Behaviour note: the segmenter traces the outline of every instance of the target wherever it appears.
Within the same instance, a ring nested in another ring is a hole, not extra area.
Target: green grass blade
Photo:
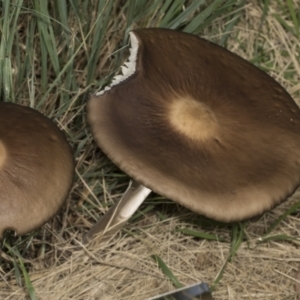
[[[21,286],[22,286],[22,274],[21,272],[17,261],[15,255],[13,255],[13,262],[15,277],[18,285]]]
[[[69,0],[70,6],[71,4],[72,9],[75,13],[75,14],[79,19],[80,21],[82,17],[83,16],[87,14],[85,12],[81,12],[80,14],[80,10],[77,4],[78,4],[76,0],[75,1],[73,0]],[[88,2],[87,0],[86,3]]]
[[[36,299],[36,295],[35,290],[33,286],[28,273],[25,266],[22,258],[18,251],[17,253],[18,259],[20,265],[20,269],[21,269],[27,290],[31,300],[35,300]]]
[[[48,10],[48,4],[46,1],[40,0],[34,0],[34,4],[35,10],[40,14],[36,14],[38,26],[40,31],[40,38],[41,46],[42,44],[46,50],[47,48],[47,53],[50,57],[51,62],[55,73],[58,75],[60,71],[60,66],[58,57],[57,53],[58,53],[55,41],[55,39],[52,27]]]
[[[202,31],[207,27],[212,25],[215,20],[216,19],[221,16],[224,15],[226,15],[229,20],[230,18],[230,23],[235,21],[234,19],[232,10],[232,6],[236,3],[235,0],[230,0],[232,1],[228,1],[223,5],[219,7],[215,10],[213,12],[211,15],[205,17],[205,18],[198,27],[198,28],[193,31],[192,33],[198,34]],[[243,6],[241,5],[240,9],[242,10]],[[224,33],[226,37],[225,31],[226,33],[226,29],[224,32]]]
[[[56,77],[51,84],[48,89],[44,94],[41,100],[37,106],[37,108],[41,106],[47,99],[51,91],[56,87],[59,82],[61,82],[61,78],[66,71],[70,66],[73,63],[74,59],[83,46],[84,44],[84,40],[66,63],[62,70],[61,71]]]
[[[22,286],[22,278],[24,279],[25,285],[31,300],[35,300],[36,298],[36,294],[28,273],[24,264],[22,256],[21,256],[17,247],[11,247],[7,241],[6,240],[4,244],[7,249],[8,249],[10,253],[13,257],[13,261],[16,279],[17,279],[19,285]]]
[[[33,68],[33,63],[32,65],[33,59],[34,51],[27,51],[25,55],[21,61],[21,57],[18,57],[18,62],[19,70],[17,80],[17,85],[19,88],[24,81],[26,79],[30,76],[31,71]],[[34,19],[32,21],[27,24],[26,33],[26,38],[25,45],[26,49],[34,49],[34,37],[35,35],[36,23]],[[17,43],[19,50],[19,43]]]
[[[98,5],[97,18],[94,27],[95,27],[92,41],[92,45],[90,55],[88,62],[87,71],[87,85],[91,84],[97,65],[98,57],[107,28],[110,19],[111,11],[113,7],[113,1],[107,1],[101,0]]]
[[[159,267],[165,275],[166,275],[176,288],[180,288],[184,286],[182,285],[171,271],[164,262],[158,255],[151,255],[151,258],[157,263]]]
[[[5,79],[4,67],[6,55],[7,34],[7,28],[9,24],[9,16],[10,0],[6,0],[8,1],[2,2],[0,4],[2,11],[3,18],[0,18],[1,23],[0,27],[2,32],[0,33],[2,34],[0,46],[0,83],[1,81],[0,88],[0,94],[1,96],[4,85],[4,77]],[[4,100],[6,100],[7,96],[5,89],[4,92]]]
[[[182,30],[185,32],[193,33],[198,31],[198,27],[203,23],[206,18],[212,14],[223,1],[224,0],[216,0],[212,3],[200,13],[192,19],[192,21]]]
[[[226,241],[223,239],[218,237],[217,235],[211,234],[206,233],[193,230],[185,228],[177,228],[176,232],[177,231],[178,231],[186,235],[188,235],[204,239],[209,240],[222,241]]]
[[[228,38],[231,32],[238,22],[243,12],[243,9],[246,3],[246,0],[242,0],[238,6],[235,13],[232,15],[230,12],[227,19],[228,21],[227,25],[226,25],[224,33],[223,33],[219,44],[222,46],[225,46]],[[223,9],[218,9],[219,13],[223,13],[224,12]],[[215,14],[216,16],[216,13]]]
[[[60,23],[64,25],[65,28],[68,28],[68,9],[67,4],[65,0],[56,0],[55,2],[57,6],[58,11],[60,19]]]
[[[166,5],[161,9],[161,13],[165,14],[164,15],[159,25],[161,26],[159,27],[169,28],[169,25],[171,21],[174,16],[177,16],[180,11],[182,10],[182,6],[184,2],[184,0],[175,0],[170,3],[170,6],[166,6]],[[162,10],[165,9],[165,11]]]
[[[74,76],[73,75],[73,67],[74,61],[70,62],[69,67],[66,71],[66,75],[63,81],[64,86],[62,91],[60,97],[62,101],[62,104],[67,104],[69,103],[71,87],[72,85]],[[57,0],[56,3],[58,11],[59,19],[60,23],[58,24],[64,26],[62,28],[60,25],[58,29],[63,28],[68,28],[68,9],[67,2],[64,0]],[[68,31],[63,31],[62,33],[62,37],[65,41],[64,47],[65,49],[65,55],[67,58],[72,56],[74,53],[74,45],[71,39],[70,35]],[[62,112],[58,112],[59,114]]]
[[[232,259],[236,254],[239,248],[245,237],[245,234],[244,229],[246,225],[246,222],[239,222],[241,223],[233,224],[232,227],[232,236],[230,254],[230,259]]]
[[[265,21],[267,16],[268,16],[270,3],[271,0],[266,0],[265,2],[264,0],[263,10],[262,17],[261,15],[260,23],[258,28],[258,32],[260,32],[262,29],[262,27]]]
[[[176,29],[177,28],[186,21],[188,17],[195,13],[195,11],[206,1],[204,0],[200,0],[192,2],[183,12],[182,12],[173,20],[168,24],[168,28],[172,29]]]
[[[298,38],[299,36],[299,22],[298,17],[297,17],[295,8],[292,0],[287,0],[287,3],[288,7],[291,17],[294,27],[295,34]]]
[[[288,23],[281,17],[282,16],[278,14],[274,14],[274,16],[276,19],[286,30],[294,35],[295,33],[294,28],[292,26],[288,25]]]
[[[266,231],[263,238],[266,238],[281,222],[283,220],[289,215],[297,211],[300,207],[300,201],[296,203],[289,208],[273,222],[270,226]]]
[[[12,49],[15,37],[15,35],[10,33],[17,31],[17,21],[19,17],[21,6],[24,0],[17,0],[15,5],[11,5],[11,1],[3,1],[5,2],[0,4],[4,6],[2,10],[3,12],[2,25],[0,22],[1,34],[2,34],[0,46],[0,81],[2,81],[0,85],[0,95],[3,89],[4,101],[10,100],[10,101],[14,102],[15,94],[15,89],[13,83],[13,71],[11,57],[12,53]]]
[[[215,278],[210,288],[211,292],[213,292],[216,288],[218,284],[222,278],[226,269],[227,265],[230,261],[231,259],[231,255],[229,255],[226,259],[224,263],[223,264],[223,265]]]
[[[245,236],[244,229],[246,225],[246,222],[240,222],[242,223],[234,224],[232,226],[232,238],[230,252],[225,261],[222,267],[213,282],[211,287],[211,291],[215,290],[216,287],[222,278],[226,269],[227,265],[231,262],[233,258],[236,254]]]
[[[264,237],[259,239],[258,243],[262,243],[270,241],[299,241],[299,238],[297,237],[287,235],[283,234],[277,234],[279,235],[275,235]]]
[[[13,103],[14,101],[12,98],[14,94],[12,91],[13,85],[12,76],[12,69],[11,64],[12,66],[11,60],[9,56],[7,56],[4,58],[3,69],[3,74],[5,74],[5,76],[3,78],[3,87],[4,89],[5,99],[10,99]]]
[[[166,13],[166,12],[170,6],[173,1],[174,0],[167,0],[165,1],[164,1],[163,5],[160,9],[160,11],[159,9],[160,13],[165,15]],[[160,25],[163,26],[162,22]],[[165,22],[167,22],[166,20]]]

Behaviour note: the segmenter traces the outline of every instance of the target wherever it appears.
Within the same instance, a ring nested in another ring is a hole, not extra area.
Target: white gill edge
[[[103,94],[114,86],[128,78],[135,73],[136,69],[136,62],[138,49],[139,43],[138,45],[138,40],[132,31],[131,33],[130,31],[130,40],[131,46],[130,51],[130,55],[127,62],[126,61],[122,67],[121,65],[121,70],[122,74],[118,75],[115,76],[112,80],[111,84],[103,89],[96,93],[96,97]]]

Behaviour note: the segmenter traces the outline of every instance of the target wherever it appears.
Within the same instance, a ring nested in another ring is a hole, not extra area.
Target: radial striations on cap
[[[291,97],[274,79],[240,57],[219,46],[193,35],[164,29],[142,29],[131,32],[133,47],[129,62],[123,67],[124,77],[118,76],[112,86],[97,94],[92,96],[88,103],[88,119],[95,139],[99,146],[115,164],[132,177],[154,191],[177,202],[198,213],[220,221],[237,221],[257,215],[277,205],[293,193],[300,183],[300,111]]]

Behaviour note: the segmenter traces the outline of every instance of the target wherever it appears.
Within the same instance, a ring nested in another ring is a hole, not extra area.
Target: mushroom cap
[[[284,200],[293,193],[300,183],[300,110],[288,93],[271,77],[242,58],[215,44],[190,34],[164,29],[142,29],[131,32],[131,54],[125,68],[123,67],[124,76],[117,76],[110,87],[90,97],[87,107],[88,119],[94,138],[102,150],[116,165],[130,176],[155,192],[173,200],[195,212],[223,222],[231,222],[249,218],[270,209]]]
[[[63,134],[53,122],[34,109],[10,103],[0,103],[0,120],[1,124],[0,129],[0,239],[2,239],[5,230],[14,230],[17,235],[22,235],[35,229],[43,224],[47,221],[59,210],[67,196],[71,187],[74,171],[74,163],[71,149]]]

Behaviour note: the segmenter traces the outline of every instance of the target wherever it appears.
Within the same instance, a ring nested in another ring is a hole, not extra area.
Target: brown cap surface
[[[71,187],[74,170],[74,164],[71,149],[63,134],[53,122],[35,110],[27,107],[9,103],[0,103],[0,120],[1,124],[0,129],[0,240],[3,236],[4,231],[8,229],[16,231],[16,235],[22,235],[42,225],[54,215],[59,209],[66,198]]]
[[[181,204],[194,211],[217,220],[228,222],[241,220],[261,213],[277,205],[293,193],[300,183],[300,111],[291,97],[275,80],[251,64],[234,54],[219,46],[193,35],[164,29],[142,29],[133,31],[132,41],[138,44],[134,73],[102,94],[92,96],[88,103],[88,120],[97,143],[116,165],[136,180],[152,190]]]

